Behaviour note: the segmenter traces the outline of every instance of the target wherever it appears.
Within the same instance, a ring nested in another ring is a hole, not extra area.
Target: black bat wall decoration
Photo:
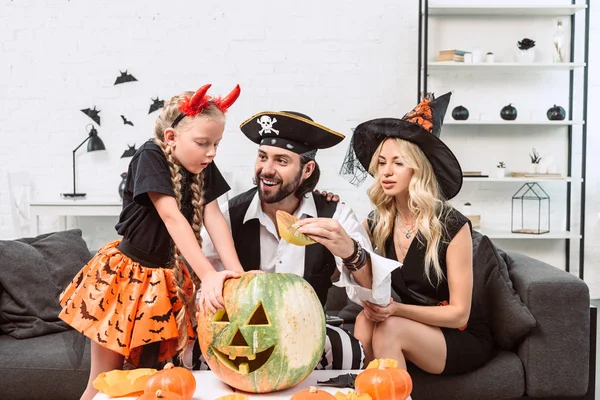
[[[96,110],[96,106],[95,105],[93,109],[88,108],[80,110],[89,117],[100,126],[101,124],[100,116],[98,115],[101,110]]]
[[[120,158],[125,158],[134,156],[138,149],[135,146],[135,142],[133,146],[126,145],[128,146],[128,149],[124,151]],[[122,279],[124,278],[122,277],[121,277]]]
[[[159,322],[168,322],[171,316],[172,310],[171,308],[168,312],[163,315],[153,316],[149,319]]]
[[[116,78],[114,85],[121,84],[123,83],[137,81],[137,79],[132,75],[127,72],[127,69],[125,72],[119,71],[121,75],[120,76]]]
[[[99,320],[88,312],[86,303],[83,301],[82,301],[80,309],[82,318],[94,321],[98,321]]]
[[[123,115],[121,115],[121,117],[123,121],[124,124],[127,125],[134,126],[133,122],[132,122],[129,120]]]
[[[158,96],[156,99],[152,98],[151,99],[153,102],[150,106],[148,114],[150,114],[164,107],[164,100],[159,100]]]

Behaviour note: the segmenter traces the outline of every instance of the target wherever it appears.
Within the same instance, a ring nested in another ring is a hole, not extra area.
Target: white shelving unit
[[[523,120],[508,121],[504,120],[475,120],[471,119],[462,121],[460,120],[455,120],[451,119],[444,121],[444,125],[452,125],[475,126],[504,126],[502,125],[511,126],[566,126],[583,125],[585,121],[574,121],[566,120],[560,121],[538,120],[540,121],[533,120],[529,121]]]
[[[542,5],[538,6],[524,5],[514,5],[510,6],[496,5],[465,6],[461,5],[449,6],[429,6],[428,10],[430,16],[496,16],[500,15],[505,16],[521,17],[542,16],[570,16],[580,11],[587,9],[587,5],[583,4],[577,4],[575,5]]]
[[[555,148],[564,149],[566,157],[562,178],[526,177],[465,177],[463,186],[473,190],[472,183],[481,184],[497,185],[499,192],[508,184],[541,183],[545,185],[551,182],[566,186],[565,219],[561,230],[556,230],[556,223],[549,233],[536,235],[511,232],[504,224],[496,227],[494,221],[487,227],[483,222],[481,231],[493,239],[520,240],[565,240],[565,265],[568,272],[571,258],[571,244],[577,244],[579,254],[579,277],[583,279],[584,269],[585,209],[585,185],[587,96],[589,43],[589,0],[564,0],[566,5],[503,5],[501,0],[495,0],[501,4],[463,5],[429,5],[429,0],[419,0],[420,12],[419,31],[418,100],[426,93],[442,90],[461,91],[461,80],[478,89],[469,88],[483,99],[473,100],[485,103],[484,97],[489,95],[486,86],[476,87],[483,82],[490,84],[500,95],[511,90],[510,76],[528,76],[527,84],[532,84],[527,101],[535,102],[540,81],[537,77],[546,75],[569,81],[562,86],[569,92],[564,101],[567,117],[564,121],[534,120],[525,118],[509,121],[498,119],[498,110],[484,110],[479,119],[472,119],[479,113],[475,110],[467,121],[452,120],[450,108],[443,124],[451,130],[451,138],[465,146],[465,136],[476,138],[473,147],[480,159],[488,155],[496,158],[495,147],[486,147],[486,134],[490,132],[491,143],[498,143],[498,135],[506,135],[507,139],[523,144],[516,139],[524,137],[529,128],[534,128],[537,135],[544,133],[546,128],[553,138]],[[431,16],[434,24],[431,35],[439,47],[467,49],[465,43],[487,43],[490,33],[515,40],[513,31],[500,32],[504,23],[514,29],[518,26],[525,32],[532,32],[532,21],[546,21],[559,18],[570,21],[570,30],[565,31],[570,43],[569,59],[564,63],[535,62],[531,63],[505,62],[507,47],[503,47],[505,60],[500,56],[492,63],[435,62],[438,48],[433,51],[429,47]],[[585,18],[584,40],[578,37],[575,27],[577,13],[583,13]],[[582,96],[583,112],[575,112],[574,96]],[[581,150],[575,145],[573,134],[581,132]],[[575,43],[580,51],[583,43],[583,57],[575,57]],[[495,28],[490,28],[480,21],[486,17]],[[574,76],[583,77],[581,87],[575,84]],[[433,87],[428,87],[429,74],[435,76]],[[575,167],[575,157],[581,157],[581,169]],[[522,148],[515,148],[510,157],[525,150]],[[578,217],[570,209],[577,204]],[[506,200],[510,201],[513,191],[506,193]],[[534,118],[544,118],[537,110]],[[555,206],[553,213],[559,212],[561,206]],[[564,139],[557,139],[564,129]],[[564,140],[564,144],[558,144],[555,140]],[[573,221],[579,222],[579,226],[573,227]],[[547,101],[541,94],[539,101]]]

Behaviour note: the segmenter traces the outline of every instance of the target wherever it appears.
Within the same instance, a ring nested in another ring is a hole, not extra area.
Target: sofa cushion
[[[81,235],[81,230],[70,230],[47,234],[32,238],[0,241],[0,285],[3,289],[0,294],[0,331],[19,339],[28,338],[68,330],[68,326],[57,317],[61,309],[58,298],[62,291],[76,274],[91,258],[86,244]]]
[[[536,324],[535,318],[514,289],[509,276],[507,265],[489,238],[474,231],[473,235],[474,267],[474,280],[473,301],[478,307],[482,307],[489,323],[495,340],[499,347],[506,350],[512,350],[531,330]]]
[[[89,339],[75,330],[21,340],[5,335],[0,335],[0,377],[0,393],[2,398],[24,400],[32,399],[61,400],[79,399],[86,386],[89,375],[90,365],[90,346]]]
[[[524,394],[525,390],[524,384],[525,380],[524,371],[522,363],[516,354],[508,351],[499,351],[496,357],[482,367],[474,371],[459,375],[431,375],[409,364],[408,369],[413,381],[413,391],[410,397],[416,400],[423,399],[431,400],[498,399],[518,398]]]

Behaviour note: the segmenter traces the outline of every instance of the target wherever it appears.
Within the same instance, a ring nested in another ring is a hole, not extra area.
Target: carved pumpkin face
[[[260,393],[284,389],[301,382],[315,367],[321,358],[325,342],[325,319],[322,307],[314,290],[304,279],[292,274],[266,273],[262,274],[245,274],[241,278],[227,280],[223,292],[226,310],[219,310],[215,313],[206,312],[198,317],[198,335],[201,349],[210,368],[222,380],[231,386],[244,391]]]

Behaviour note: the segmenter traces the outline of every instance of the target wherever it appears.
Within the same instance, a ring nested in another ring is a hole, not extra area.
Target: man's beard
[[[282,183],[280,178],[279,180],[276,175],[266,176],[268,175],[255,175],[253,182],[257,187],[260,200],[268,204],[272,204],[281,201],[296,192],[296,191],[301,184],[302,169],[301,167],[297,174],[292,182],[285,184]],[[278,181],[280,183],[280,187],[273,193],[267,194],[262,191],[261,183],[261,179]]]

